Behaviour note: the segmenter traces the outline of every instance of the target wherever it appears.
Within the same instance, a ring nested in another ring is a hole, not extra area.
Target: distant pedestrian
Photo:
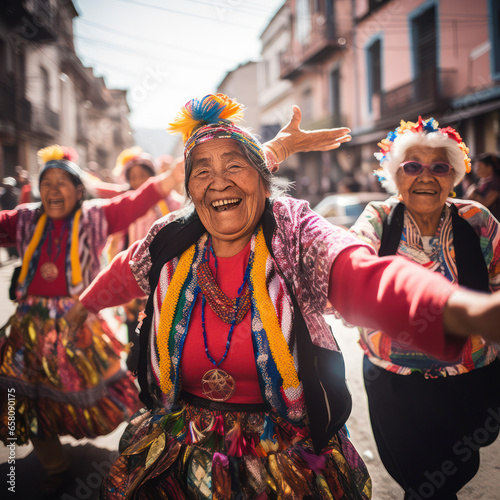
[[[17,206],[19,202],[20,192],[17,187],[17,183],[14,177],[8,177],[3,179],[2,184],[2,191],[0,195],[0,206],[2,210],[12,210]],[[7,252],[10,259],[14,259],[18,257],[18,253],[15,246],[7,246]]]
[[[18,205],[20,192],[17,186],[17,183],[14,177],[5,177],[2,182],[2,191],[0,195],[0,206],[2,210],[12,210]]]
[[[500,221],[500,160],[499,156],[493,153],[483,153],[476,158],[474,162],[474,170],[479,180],[476,186],[467,193],[467,198],[471,200],[477,201],[483,205]]]

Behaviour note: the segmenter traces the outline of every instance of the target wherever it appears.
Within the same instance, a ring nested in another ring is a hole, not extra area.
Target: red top
[[[66,276],[65,263],[68,238],[68,224],[66,220],[52,220],[53,225],[52,234],[48,234],[41,249],[40,257],[38,263],[37,270],[28,289],[28,294],[42,296],[68,296],[68,291],[66,281]],[[50,282],[42,278],[41,270],[43,265],[50,262],[57,266],[57,276],[55,280]]]
[[[249,310],[243,320],[234,329],[227,358],[218,366],[235,379],[235,392],[230,398],[231,403],[263,403],[259,386],[251,333],[251,311]],[[204,397],[201,387],[201,381],[204,374],[208,371],[215,368],[214,364],[209,360],[205,352],[202,323],[202,297],[201,292],[197,298],[191,317],[189,328],[184,344],[181,361],[181,369],[182,389],[199,397]],[[234,256],[226,258],[218,257],[217,275],[215,269],[215,261],[211,255],[209,262],[210,268],[221,290],[231,299],[236,298],[238,290],[242,283],[250,254],[250,241],[243,250]],[[225,353],[230,325],[222,321],[206,302],[205,309],[205,320],[208,350],[215,361],[220,361]]]

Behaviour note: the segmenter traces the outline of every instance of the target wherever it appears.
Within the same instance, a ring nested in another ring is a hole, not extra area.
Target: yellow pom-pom
[[[117,158],[116,163],[116,167],[120,166],[121,167],[122,167],[131,160],[141,155],[143,149],[139,146],[133,146],[133,147],[125,149],[125,150],[121,152]]]
[[[49,161],[54,160],[59,160],[64,159],[65,153],[62,147],[56,144],[39,150],[37,154],[39,164],[42,166]]]

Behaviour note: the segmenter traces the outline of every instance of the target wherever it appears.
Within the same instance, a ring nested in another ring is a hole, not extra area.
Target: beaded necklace
[[[207,398],[216,401],[225,401],[233,395],[235,390],[235,382],[233,377],[219,367],[227,357],[229,350],[235,325],[243,320],[250,307],[250,290],[248,283],[253,262],[253,251],[250,255],[242,283],[238,290],[238,297],[232,300],[227,297],[218,285],[209,268],[210,252],[214,258],[217,273],[218,262],[209,237],[206,242],[202,261],[197,270],[198,280],[198,292],[202,292],[202,327],[205,351],[208,358],[215,368],[207,371],[202,378],[202,391]],[[230,323],[230,328],[227,337],[225,351],[221,359],[217,362],[209,352],[207,336],[205,310],[207,300],[217,316],[226,323]]]

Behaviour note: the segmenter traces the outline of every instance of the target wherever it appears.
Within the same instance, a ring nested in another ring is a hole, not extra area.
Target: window
[[[311,14],[310,9],[309,0],[297,0],[296,5],[296,12],[295,35],[300,44],[304,45],[308,43],[309,41],[311,29]]]
[[[313,99],[312,90],[309,88],[304,91],[302,97],[302,104],[301,108],[302,112],[302,118],[304,121],[308,121],[312,120],[313,114]]]
[[[4,40],[0,37],[0,79],[2,80],[6,80],[7,74],[7,45]]]
[[[340,112],[341,114],[340,105],[340,73],[339,68],[336,68],[330,72],[330,97],[332,120],[332,126],[336,127],[340,125]]]
[[[388,1],[389,0],[369,0],[369,8],[370,12],[372,12],[379,8],[382,5]]]
[[[382,89],[381,74],[381,40],[377,39],[368,46],[366,50],[367,56],[367,67],[368,99],[368,108],[371,113],[372,111],[372,99],[374,95],[379,95]]]
[[[500,0],[490,0],[490,36],[492,49],[491,52],[491,68],[492,78],[496,79],[500,79]]]
[[[416,79],[436,68],[437,64],[436,22],[436,18],[435,7],[433,6],[412,20],[412,26],[413,48],[415,75]]]
[[[45,107],[48,108],[50,107],[50,86],[49,77],[48,73],[46,69],[42,67],[40,67],[41,76],[42,92],[42,103],[43,101]]]

